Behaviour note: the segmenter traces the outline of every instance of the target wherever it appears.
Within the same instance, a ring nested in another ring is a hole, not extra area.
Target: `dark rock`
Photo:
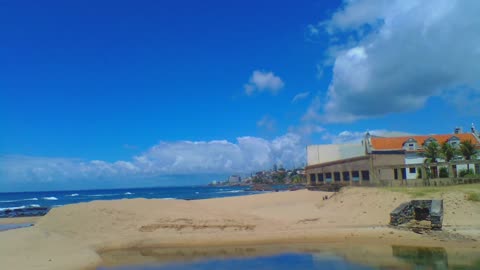
[[[49,212],[50,208],[46,207],[28,207],[30,208],[12,209],[8,209],[1,211],[0,212],[0,218],[25,217],[38,216],[43,216],[47,214]]]

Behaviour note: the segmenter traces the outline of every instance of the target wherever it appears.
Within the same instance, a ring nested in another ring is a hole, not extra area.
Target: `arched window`
[[[451,145],[455,147],[458,147],[460,144],[460,139],[458,137],[454,136],[452,136],[447,142]]]
[[[438,142],[435,138],[431,137],[429,137],[426,141],[425,139],[424,146],[425,147],[429,145],[429,144],[433,142],[438,143]]]
[[[409,151],[413,151],[417,150],[417,141],[413,138],[409,138],[408,140],[404,142],[403,147],[404,150]]]

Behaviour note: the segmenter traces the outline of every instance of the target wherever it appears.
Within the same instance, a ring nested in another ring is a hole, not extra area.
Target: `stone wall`
[[[423,220],[431,222],[431,229],[441,229],[443,221],[443,200],[413,200],[407,203],[403,203],[390,213],[390,225],[396,226],[410,222],[412,220],[422,221]]]

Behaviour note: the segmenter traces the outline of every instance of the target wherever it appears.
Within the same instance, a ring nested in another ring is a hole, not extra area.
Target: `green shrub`
[[[439,177],[442,178],[448,178],[449,176],[448,169],[446,167],[442,167],[440,168]]]
[[[477,193],[471,192],[467,194],[467,200],[471,201],[480,202],[480,193]]]
[[[422,169],[420,168],[418,168],[417,173],[417,179],[422,179]]]
[[[459,175],[460,177],[464,177],[468,175],[474,175],[474,173],[473,169],[469,169],[469,170],[464,169],[459,171]]]

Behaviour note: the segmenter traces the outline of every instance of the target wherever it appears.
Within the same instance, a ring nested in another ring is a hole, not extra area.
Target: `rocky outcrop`
[[[46,207],[29,207],[27,208],[8,209],[1,211],[0,212],[0,218],[25,217],[39,216],[43,216],[45,215],[49,212],[50,208]]]

